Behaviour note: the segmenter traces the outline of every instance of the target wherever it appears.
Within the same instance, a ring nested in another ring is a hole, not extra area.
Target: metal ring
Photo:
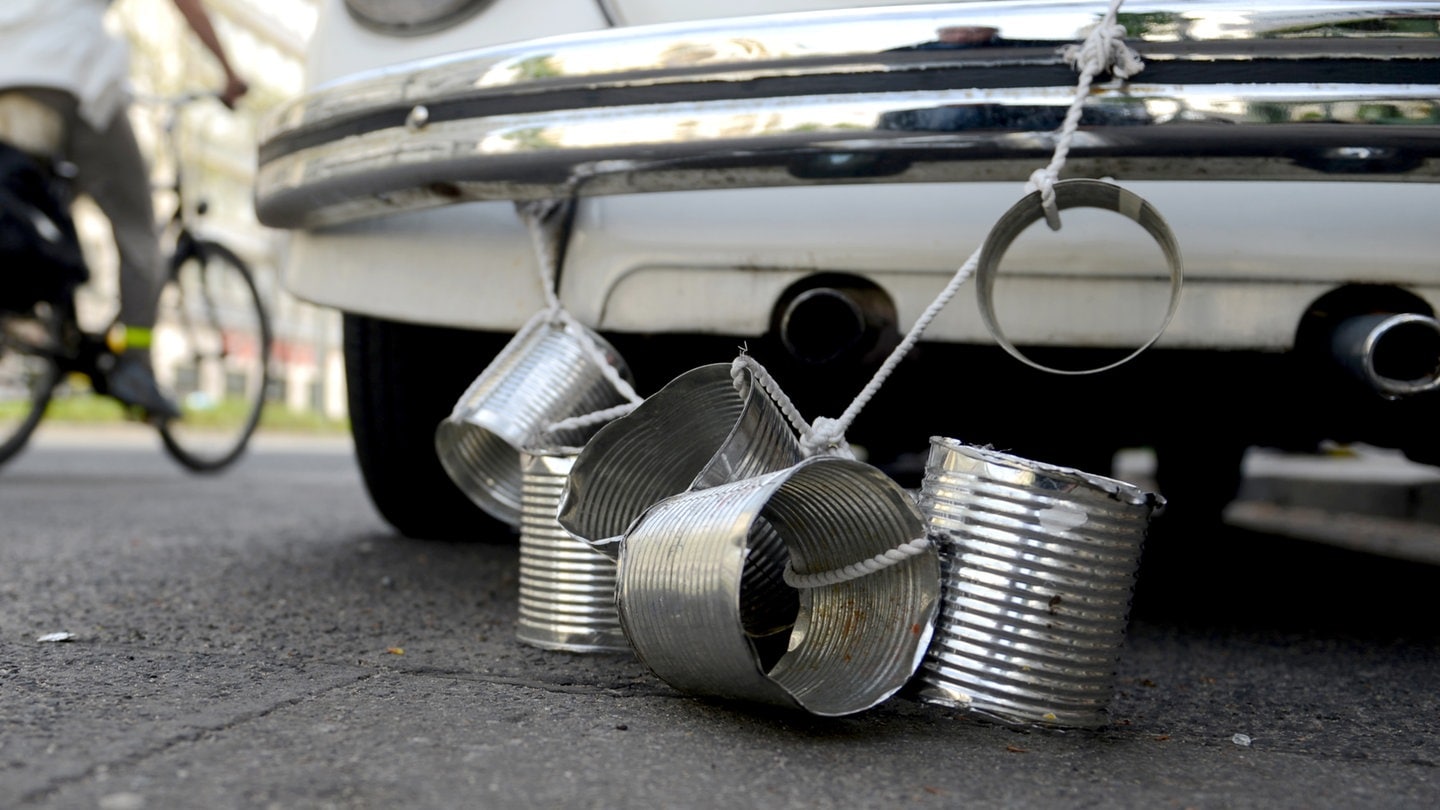
[[[1115,184],[1095,179],[1067,179],[1054,184],[1056,211],[1079,207],[1092,207],[1117,212],[1133,220],[1146,230],[1161,248],[1169,265],[1171,293],[1167,312],[1157,331],[1144,343],[1122,359],[1101,367],[1077,370],[1052,368],[1036,362],[1024,354],[1003,334],[994,311],[994,285],[1000,259],[1011,244],[1026,228],[1046,217],[1040,191],[1032,192],[1012,206],[997,222],[988,235],[981,251],[976,272],[977,293],[980,313],[989,333],[1005,351],[1027,365],[1046,372],[1065,375],[1080,375],[1107,371],[1130,361],[1154,344],[1165,331],[1178,309],[1183,281],[1183,269],[1178,245],[1170,228],[1154,207],[1138,195]]]

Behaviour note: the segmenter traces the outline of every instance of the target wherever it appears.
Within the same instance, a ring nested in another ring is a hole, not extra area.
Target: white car
[[[916,3],[787,0],[325,0],[308,65],[308,91],[270,120],[262,138],[256,205],[262,223],[295,231],[286,282],[298,297],[343,311],[350,409],[359,461],[378,511],[408,536],[474,536],[481,515],[436,461],[434,432],[470,382],[546,300],[546,277],[514,201],[567,200],[555,294],[566,310],[610,341],[647,394],[690,367],[732,360],[742,346],[769,370],[808,418],[839,416],[988,236],[1002,245],[938,312],[849,429],[848,440],[897,477],[912,476],[932,436],[946,436],[1104,474],[1118,448],[1154,447],[1170,512],[1211,512],[1232,495],[1246,447],[1312,448],[1326,439],[1399,448],[1424,463],[1440,463],[1440,433],[1433,429],[1440,379],[1440,28],[1440,2],[1127,1],[1117,19],[1144,69],[1126,79],[1103,72],[1089,90],[1060,177],[1096,179],[1126,194],[1072,197],[1056,232],[1044,227],[1026,181],[1051,162],[1078,79],[1062,50],[1083,40],[1110,5],[1100,0]]]

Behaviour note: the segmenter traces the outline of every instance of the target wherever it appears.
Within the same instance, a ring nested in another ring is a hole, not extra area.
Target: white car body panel
[[[580,199],[560,285],[561,302],[581,320],[604,330],[759,335],[769,327],[772,301],[801,276],[826,271],[861,273],[878,282],[895,300],[902,329],[909,327],[982,240],[997,217],[1025,193],[1020,183],[980,183],[863,185],[652,193]],[[1351,280],[1402,284],[1440,308],[1432,212],[1440,209],[1440,184],[1343,181],[1295,183],[1125,181],[1124,185],[1151,201],[1175,231],[1187,270],[1181,304],[1158,345],[1232,349],[1284,349],[1306,305],[1328,290]],[[482,201],[294,233],[286,283],[296,295],[315,303],[384,318],[494,331],[514,330],[545,301],[529,238],[509,203]],[[1121,347],[1143,343],[1163,315],[1168,287],[1141,230],[1111,214],[1125,232],[1072,228],[1059,252],[1006,263],[996,302],[1011,341]],[[313,45],[309,82],[318,87],[358,72],[479,46],[606,26],[597,4],[572,0],[549,4],[537,15],[535,3],[501,0],[455,28],[423,37],[386,37],[352,23],[339,0],[328,0]],[[882,4],[801,2],[684,3],[630,0],[607,4],[611,15],[626,23],[650,23],[754,13]],[[990,343],[977,312],[972,284],[928,327],[927,339]],[[1131,267],[1117,266],[1116,241],[1138,242],[1142,257]],[[1096,284],[1095,277],[1120,273],[1149,279]],[[1345,229],[1330,227],[1342,209]]]
[[[547,0],[542,4],[503,0],[491,4],[478,14],[451,28],[416,36],[394,36],[374,31],[355,22],[344,7],[343,0],[322,0],[318,21],[307,55],[306,84],[310,89],[359,72],[471,48],[564,33],[603,29],[608,24],[594,0]],[[543,4],[544,13],[536,13]]]

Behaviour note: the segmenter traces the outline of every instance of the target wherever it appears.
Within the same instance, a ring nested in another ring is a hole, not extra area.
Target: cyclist
[[[109,220],[119,258],[120,309],[108,336],[118,359],[104,380],[104,391],[140,411],[146,420],[162,421],[180,416],[178,405],[158,385],[151,366],[150,344],[163,278],[160,243],[153,207],[148,162],[141,152],[129,122],[129,50],[126,40],[108,31],[104,19],[111,0],[5,0],[0,5],[0,88],[21,91],[60,115],[64,123],[66,160],[76,166],[76,190],[90,197]],[[233,68],[200,0],[171,0],[193,32],[218,61],[226,80],[219,99],[230,109],[249,87]]]

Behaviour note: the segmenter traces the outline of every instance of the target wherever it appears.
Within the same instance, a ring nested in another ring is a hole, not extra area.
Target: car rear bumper
[[[262,134],[256,204],[260,221],[276,227],[310,227],[469,200],[509,200],[658,191],[862,183],[1023,180],[1047,161],[1077,78],[1058,50],[1080,39],[1102,11],[1094,1],[1045,3],[981,2],[813,12],[615,29],[484,48],[363,74],[319,88],[276,113]],[[1130,180],[1440,180],[1439,4],[1175,2],[1128,3],[1122,21],[1147,68],[1132,79],[1099,81],[1088,98],[1067,166],[1069,174]]]

